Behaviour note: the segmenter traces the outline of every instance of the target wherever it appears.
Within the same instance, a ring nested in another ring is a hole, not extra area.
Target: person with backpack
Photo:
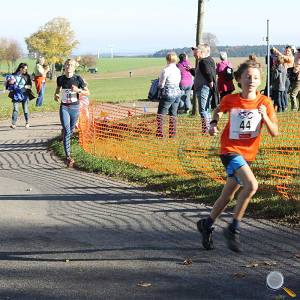
[[[220,94],[220,98],[222,99],[225,95],[230,94],[235,90],[235,88],[233,82],[233,69],[231,64],[228,60],[227,57],[227,53],[224,51],[220,51],[220,56],[219,56],[221,61],[217,63],[216,67],[216,71],[218,80],[218,90]]]
[[[19,105],[21,102],[22,106],[25,120],[25,127],[26,129],[30,127],[29,122],[29,100],[35,98],[31,90],[32,84],[30,77],[28,73],[28,65],[25,63],[20,63],[15,71],[12,75],[8,76],[5,84],[6,88],[9,92],[8,96],[12,101],[13,104],[12,123],[9,127],[15,130],[18,117],[19,109]]]
[[[64,64],[64,75],[57,77],[57,85],[54,96],[54,100],[60,102],[60,118],[61,124],[63,128],[63,139],[64,149],[66,156],[66,163],[68,167],[73,167],[74,161],[71,157],[70,140],[76,125],[78,119],[80,114],[80,104],[79,100],[81,96],[89,96],[89,91],[84,81],[80,76],[75,74],[76,62],[74,59],[67,59]]]

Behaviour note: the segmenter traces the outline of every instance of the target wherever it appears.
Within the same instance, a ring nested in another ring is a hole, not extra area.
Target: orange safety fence
[[[180,116],[173,120],[167,116],[158,116],[154,113],[150,113],[140,108],[130,107],[125,105],[103,104],[92,104],[88,107],[83,107],[81,112],[79,137],[80,143],[85,151],[96,156],[107,157],[126,162],[161,172],[173,174],[187,178],[201,177],[210,178],[220,183],[225,183],[225,173],[219,158],[219,140],[220,136],[212,137],[202,133],[200,117]],[[273,138],[263,129],[262,139],[259,153],[256,160],[251,166],[262,188],[281,194],[283,198],[300,200],[300,112],[285,112],[278,115],[280,133],[278,137]],[[157,135],[157,117],[162,117],[164,121],[163,137]],[[169,136],[169,120],[173,124],[176,120],[176,137]],[[227,119],[220,121],[219,127],[222,129]]]

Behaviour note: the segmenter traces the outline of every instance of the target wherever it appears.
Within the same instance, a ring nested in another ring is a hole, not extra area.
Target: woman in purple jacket
[[[227,54],[225,51],[221,51],[220,54],[220,59],[221,60],[218,64],[217,62],[216,71],[218,78],[218,90],[220,94],[220,96],[221,100],[225,95],[230,94],[235,90],[235,88],[233,82],[233,75],[232,78],[228,78],[228,73],[227,68],[230,68],[232,72],[232,66],[230,62],[229,62],[227,58]]]
[[[186,113],[190,113],[189,112],[191,108],[191,92],[193,84],[193,78],[189,70],[193,67],[192,66],[189,61],[188,62],[187,55],[183,53],[179,55],[179,62],[177,65],[180,71],[181,75],[180,88],[182,92],[181,100],[179,106],[179,108],[184,109],[185,114]]]

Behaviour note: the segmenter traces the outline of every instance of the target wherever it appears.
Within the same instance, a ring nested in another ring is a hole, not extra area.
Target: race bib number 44
[[[261,122],[262,118],[260,112],[259,114],[258,109],[245,109],[233,108],[230,112],[230,124],[229,139],[249,139],[258,136],[261,126]]]

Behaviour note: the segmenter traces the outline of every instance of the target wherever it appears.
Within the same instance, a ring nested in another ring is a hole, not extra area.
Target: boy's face
[[[238,82],[240,83],[243,91],[250,92],[256,92],[257,88],[260,86],[261,82],[261,77],[260,70],[256,68],[248,68],[242,73],[241,77]]]

